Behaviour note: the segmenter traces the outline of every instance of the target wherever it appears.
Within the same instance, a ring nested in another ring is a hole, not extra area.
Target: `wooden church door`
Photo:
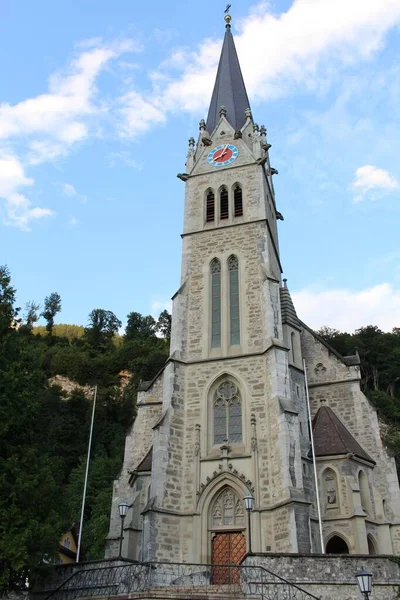
[[[234,565],[239,563],[246,553],[246,540],[245,535],[241,532],[232,532],[228,533],[217,533],[212,540],[212,565]],[[213,566],[212,573],[212,584],[228,584],[239,583],[239,570],[231,567],[221,567]]]
[[[239,570],[234,568],[220,567],[216,565],[232,565],[239,564],[246,553],[246,538],[243,532],[244,526],[244,511],[243,502],[230,487],[226,487],[218,496],[213,504],[211,517],[212,537],[212,584],[226,584],[239,582]]]

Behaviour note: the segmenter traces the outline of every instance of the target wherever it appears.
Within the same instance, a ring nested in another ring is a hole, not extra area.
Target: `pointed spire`
[[[229,14],[225,16],[226,26],[226,30],[214,88],[208,114],[206,129],[211,134],[219,121],[221,105],[226,109],[226,118],[236,131],[242,128],[246,120],[246,110],[249,109],[249,102],[231,30],[230,22],[232,17]]]

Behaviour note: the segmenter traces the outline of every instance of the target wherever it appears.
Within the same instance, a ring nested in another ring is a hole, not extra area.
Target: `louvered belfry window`
[[[242,192],[242,188],[238,185],[236,185],[234,189],[234,215],[235,217],[242,216],[243,214],[243,205]]]
[[[215,218],[215,198],[213,190],[209,190],[206,196],[206,222],[213,222]]]
[[[236,385],[231,381],[225,381],[216,390],[214,401],[214,444],[233,443],[240,443],[242,440],[242,421],[241,400],[240,393]]]
[[[240,326],[239,303],[239,282],[238,259],[235,255],[231,255],[228,260],[229,278],[229,292],[230,296],[229,298],[230,320],[230,344],[235,345],[240,344]]]
[[[221,347],[221,264],[219,260],[215,258],[211,263],[211,348],[217,348]]]
[[[228,192],[226,188],[222,188],[220,192],[220,217],[221,219],[225,219],[229,218],[229,203]]]

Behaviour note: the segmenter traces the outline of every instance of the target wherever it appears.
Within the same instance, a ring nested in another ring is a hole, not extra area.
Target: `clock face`
[[[208,157],[208,163],[212,166],[219,167],[228,165],[232,163],[237,157],[239,153],[238,149],[234,145],[230,144],[220,145],[215,148],[209,152]]]

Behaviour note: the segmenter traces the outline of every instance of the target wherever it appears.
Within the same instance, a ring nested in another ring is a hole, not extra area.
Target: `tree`
[[[171,334],[171,324],[172,318],[170,314],[166,309],[160,313],[157,323],[156,328],[159,333],[165,338],[169,341]]]
[[[7,266],[0,266],[0,335],[3,333],[18,321],[18,316],[19,308],[14,308],[15,296],[15,290],[11,284],[11,276]]]
[[[84,336],[87,341],[93,348],[104,349],[108,347],[113,338],[117,333],[122,324],[112,311],[108,311],[103,309],[93,309],[89,315],[89,322],[88,327],[85,328],[85,334]]]
[[[2,328],[0,339],[0,544],[0,594],[10,589],[25,588],[26,583],[43,563],[44,558],[49,561],[56,557],[57,543],[61,524],[58,512],[58,499],[60,495],[58,464],[50,459],[46,446],[47,440],[43,433],[43,423],[40,417],[41,404],[47,383],[42,367],[40,350],[32,346],[14,325],[17,310],[13,305],[15,294],[8,271],[2,268],[0,278],[0,317]]]
[[[56,292],[54,292],[45,298],[44,305],[44,310],[41,316],[43,316],[47,323],[46,328],[50,336],[52,336],[54,324],[54,318],[61,310],[61,296]]]
[[[133,311],[127,315],[127,323],[125,331],[125,340],[134,340],[136,339],[147,340],[156,338],[156,332],[157,324],[155,320],[151,315],[145,316]]]
[[[30,301],[26,303],[25,307],[24,320],[23,318],[24,323],[23,328],[25,332],[31,332],[34,325],[37,321],[40,315],[39,313],[40,309],[40,305],[35,303],[34,301]]]

